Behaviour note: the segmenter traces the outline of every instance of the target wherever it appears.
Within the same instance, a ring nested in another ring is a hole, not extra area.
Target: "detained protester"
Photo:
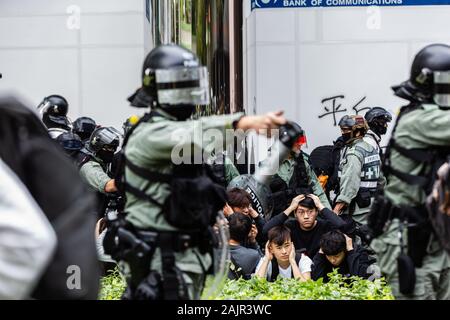
[[[276,281],[278,277],[290,279],[295,279],[303,282],[311,279],[311,270],[312,260],[302,252],[297,252],[291,238],[291,230],[283,225],[272,228],[268,233],[268,241],[265,248],[265,255],[259,262],[255,274],[257,277],[264,278],[271,282]]]
[[[347,223],[333,212],[322,204],[319,198],[314,195],[300,195],[293,199],[291,205],[281,213],[270,220],[265,224],[263,232],[268,235],[269,231],[276,226],[286,225],[291,232],[292,241],[297,249],[304,249],[306,255],[313,258],[320,248],[320,240],[323,235],[331,230],[345,228],[347,227]],[[293,212],[295,219],[289,219]]]
[[[375,259],[370,257],[366,249],[360,246],[355,246],[352,239],[338,230],[334,230],[323,235],[320,241],[320,250],[314,257],[312,271],[312,279],[316,281],[323,277],[325,283],[329,281],[328,274],[337,268],[338,269],[338,273],[346,277],[350,277],[355,276],[367,279],[373,275],[370,271],[369,267],[376,262]]]
[[[248,280],[255,271],[257,265],[262,255],[261,250],[256,240],[257,231],[254,226],[250,217],[244,214],[237,212],[230,216],[229,221],[229,225],[230,241],[229,239],[230,257],[231,263],[228,278],[232,280],[242,278]]]
[[[266,240],[263,236],[263,229],[266,222],[264,218],[253,209],[252,204],[251,197],[249,193],[244,190],[238,188],[234,188],[227,191],[228,202],[224,208],[223,213],[228,217],[235,212],[239,212],[251,217],[252,222],[257,229],[258,235],[256,240],[261,247],[265,247],[264,246]]]

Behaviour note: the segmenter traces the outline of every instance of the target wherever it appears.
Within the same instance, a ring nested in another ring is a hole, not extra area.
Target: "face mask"
[[[377,134],[381,136],[386,134],[387,132],[387,127],[384,123],[374,122],[371,129]]]
[[[352,132],[348,132],[350,133],[346,133],[342,134],[342,137],[345,143],[347,144],[352,138]]]
[[[101,150],[97,152],[96,156],[102,160],[103,162],[107,164],[112,162],[114,157],[114,152],[102,150]]]

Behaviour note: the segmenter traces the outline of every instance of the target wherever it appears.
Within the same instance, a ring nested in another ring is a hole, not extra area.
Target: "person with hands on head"
[[[251,198],[250,194],[246,191],[242,189],[238,188],[233,188],[227,192],[228,202],[223,209],[224,215],[228,218],[234,213],[239,212],[252,218],[252,220],[257,229],[258,236],[256,239],[258,243],[263,248],[266,240],[263,236],[263,229],[266,222],[264,218],[254,210],[251,204]]]
[[[228,277],[230,279],[240,279],[238,278],[250,279],[262,255],[260,248],[256,241],[257,229],[252,223],[251,218],[241,213],[235,213],[230,218],[229,225],[230,241],[229,239],[230,257],[231,262]]]
[[[273,282],[277,280],[278,276],[285,278],[292,278],[304,282],[311,279],[311,270],[312,260],[302,253],[296,251],[293,242],[291,241],[290,230],[284,226],[278,226],[270,230],[269,235],[269,239],[265,247],[265,255],[258,264],[255,275],[261,278],[266,278],[268,281]]]
[[[290,229],[293,242],[296,248],[305,249],[308,256],[313,257],[319,251],[320,245],[320,239],[323,234],[335,229],[343,229],[348,225],[345,221],[330,210],[321,202],[320,198],[312,194],[308,195],[299,195],[292,200],[291,205],[285,211],[274,217],[265,224],[263,231],[264,235],[268,234],[269,230],[276,226],[280,226],[284,225]],[[295,219],[288,219],[293,212]]]
[[[372,275],[368,271],[369,267],[375,263],[376,259],[372,258],[364,248],[353,244],[353,240],[343,233],[337,230],[334,230],[324,234],[320,242],[320,250],[315,256],[313,260],[312,275],[312,279],[315,281],[323,277],[325,283],[329,281],[328,274],[332,272],[334,268],[338,268],[338,273],[346,277],[356,276],[367,279]]]

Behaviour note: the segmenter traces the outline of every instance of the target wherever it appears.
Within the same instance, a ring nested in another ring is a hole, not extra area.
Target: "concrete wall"
[[[0,82],[0,90],[14,91],[24,96],[32,106],[37,105],[46,96],[52,94],[60,94],[66,97],[70,104],[70,116],[73,120],[81,115],[93,117],[102,125],[120,127],[126,118],[138,111],[129,107],[126,99],[140,84],[140,77],[142,62],[146,52],[145,43],[151,43],[145,30],[149,30],[145,15],[145,0],[0,0],[0,72],[4,74]]]
[[[356,109],[377,106],[383,106],[395,114],[404,101],[393,96],[390,87],[407,79],[413,57],[423,46],[435,42],[450,43],[450,6],[393,7],[371,8],[364,7],[330,8],[302,8],[258,9],[250,12],[250,0],[244,0],[245,13],[244,28],[246,34],[244,58],[246,64],[245,99],[248,113],[261,113],[280,108],[284,109],[288,117],[299,122],[307,131],[309,143],[309,151],[320,145],[330,144],[340,133],[338,128],[334,126],[333,114],[318,118],[326,112],[325,107],[332,111],[333,100],[322,103],[324,99],[339,96],[345,96],[334,100],[335,106],[348,111],[336,114],[337,121],[347,113],[355,114],[354,105],[363,100]]]

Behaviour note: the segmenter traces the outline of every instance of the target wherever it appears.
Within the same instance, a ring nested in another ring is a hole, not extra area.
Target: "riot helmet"
[[[346,144],[350,144],[357,139],[362,139],[369,129],[368,125],[366,121],[363,116],[359,115],[351,115],[353,116],[346,115],[341,119],[339,123],[339,128],[340,126],[342,132],[342,136]]]
[[[80,137],[82,141],[84,141],[88,140],[94,131],[97,127],[96,121],[91,118],[87,117],[80,117],[73,122],[73,127],[72,131]]]
[[[307,143],[305,131],[303,129],[298,123],[294,122],[289,122],[290,126],[284,126],[280,127],[280,140],[284,140],[284,136],[289,136],[289,130],[296,132],[294,133],[299,137],[294,141],[293,148],[293,152],[295,153],[299,153],[301,149],[301,146],[305,145]]]
[[[421,50],[416,56],[412,65],[410,79],[392,88],[397,96],[412,102],[425,103],[435,103],[442,107],[450,107],[450,46],[442,44],[432,44]]]
[[[73,133],[69,132],[60,135],[56,140],[66,152],[66,154],[72,157],[76,156],[79,151],[83,148],[83,144],[81,138],[77,135]]]
[[[95,130],[92,134],[89,143],[87,147],[88,151],[92,153],[96,157],[103,161],[103,162],[107,164],[112,162],[114,155],[118,148],[120,143],[120,138],[115,129],[106,127],[102,127]]]
[[[42,120],[45,125],[48,129],[55,128],[59,128],[67,130],[70,130],[70,122],[67,117],[68,111],[69,106],[67,100],[63,97],[59,95],[52,95],[46,98],[38,105],[38,110],[42,116]]]
[[[210,101],[208,74],[207,68],[202,66],[195,54],[188,50],[176,45],[171,44],[158,46],[149,53],[145,60],[142,75],[142,87],[128,100],[136,107],[151,107],[160,109],[179,120],[184,120],[190,117],[194,111],[196,105],[208,105]]]
[[[367,122],[370,129],[374,132],[380,136],[385,135],[387,132],[388,125],[392,120],[392,116],[386,109],[379,107],[374,107],[366,113],[365,118]]]

